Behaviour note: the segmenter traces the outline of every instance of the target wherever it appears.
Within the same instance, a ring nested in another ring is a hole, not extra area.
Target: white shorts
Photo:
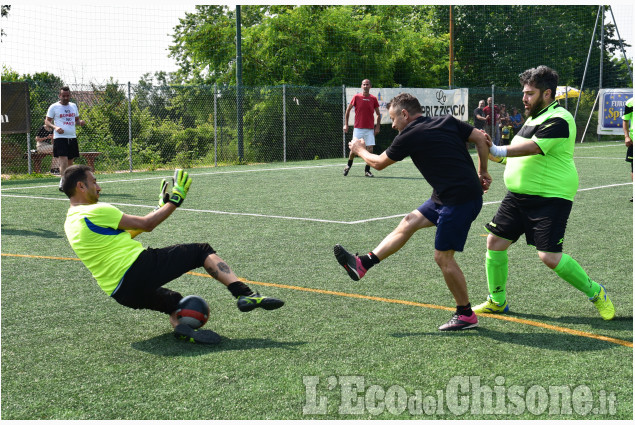
[[[53,145],[49,143],[39,142],[37,142],[37,152],[42,153],[48,153],[52,154],[53,152]]]
[[[360,139],[364,139],[366,147],[367,146],[374,146],[375,144],[375,140],[374,129],[366,129],[354,128],[353,135],[354,138]]]

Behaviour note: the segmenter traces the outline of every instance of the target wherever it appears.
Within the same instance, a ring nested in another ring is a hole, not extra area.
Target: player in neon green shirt
[[[559,76],[555,71],[545,65],[527,70],[520,75],[520,82],[523,87],[523,101],[528,118],[509,146],[491,146],[490,151],[493,157],[507,159],[504,178],[508,191],[493,219],[486,227],[489,233],[487,241],[486,270],[488,285],[490,294],[485,302],[472,309],[477,313],[503,313],[508,311],[506,288],[508,273],[508,248],[524,233],[528,244],[535,246],[542,261],[560,277],[585,294],[594,305],[604,320],[612,320],[615,315],[614,307],[607,295],[604,286],[590,279],[582,267],[562,249],[567,222],[578,186],[578,177],[573,158],[576,128],[572,115],[555,101],[555,94]]]
[[[633,144],[632,140],[633,136],[633,128],[632,124],[633,118],[633,96],[626,103],[624,113],[622,117],[623,123],[623,127],[625,138],[625,144],[627,148],[626,162],[631,162],[631,180],[633,180]],[[632,202],[633,198],[631,197],[630,201]]]
[[[203,267],[213,277],[226,286],[236,299],[238,308],[245,313],[259,307],[269,311],[283,306],[283,301],[259,295],[238,279],[230,268],[207,243],[180,244],[160,249],[145,248],[133,238],[143,232],[150,232],[171,215],[184,200],[191,184],[191,177],[182,170],[175,171],[175,183],[171,195],[165,192],[166,184],[162,185],[158,208],[145,216],[135,216],[126,214],[110,204],[98,202],[101,189],[90,168],[84,165],[73,165],[65,170],[63,189],[71,201],[64,227],[68,241],[79,258],[90,271],[103,291],[121,304],[134,309],[149,309],[168,314],[172,327],[178,327],[176,312],[179,302],[184,296],[162,286],[194,268]]]

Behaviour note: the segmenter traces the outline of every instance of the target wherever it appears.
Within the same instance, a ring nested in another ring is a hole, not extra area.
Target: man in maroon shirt
[[[355,117],[354,124],[353,139],[363,139],[367,150],[372,154],[375,143],[375,135],[379,134],[381,117],[378,101],[376,97],[370,94],[371,84],[370,80],[366,79],[362,81],[362,93],[357,93],[352,99],[345,112],[345,122],[343,130],[346,134],[349,128],[348,124],[351,109],[355,107]],[[348,163],[344,170],[344,176],[347,175],[352,165],[355,154],[351,151],[349,156]],[[374,175],[370,172],[370,166],[366,164],[365,171],[365,176],[370,177]],[[378,116],[374,125],[374,114]]]

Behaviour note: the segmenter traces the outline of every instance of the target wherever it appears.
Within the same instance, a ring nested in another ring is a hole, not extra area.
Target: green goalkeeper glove
[[[188,176],[188,173],[182,169],[176,169],[174,174],[173,181],[172,195],[169,197],[168,201],[172,203],[178,207],[181,205],[185,198],[192,182],[192,178]]]
[[[167,192],[168,183],[165,178],[163,178],[161,183],[161,187],[158,205],[155,209],[156,210],[157,210],[165,205],[165,203],[169,201],[170,196]]]

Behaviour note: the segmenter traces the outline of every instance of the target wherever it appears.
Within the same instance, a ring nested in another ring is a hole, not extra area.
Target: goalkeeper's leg
[[[243,282],[241,282],[231,269],[216,253],[209,255],[205,260],[204,267],[211,276],[226,286],[228,289],[237,300],[237,306],[242,312],[247,312],[257,308],[262,308],[266,310],[271,310],[279,308],[283,306],[284,302],[277,299],[264,296],[254,292]]]

